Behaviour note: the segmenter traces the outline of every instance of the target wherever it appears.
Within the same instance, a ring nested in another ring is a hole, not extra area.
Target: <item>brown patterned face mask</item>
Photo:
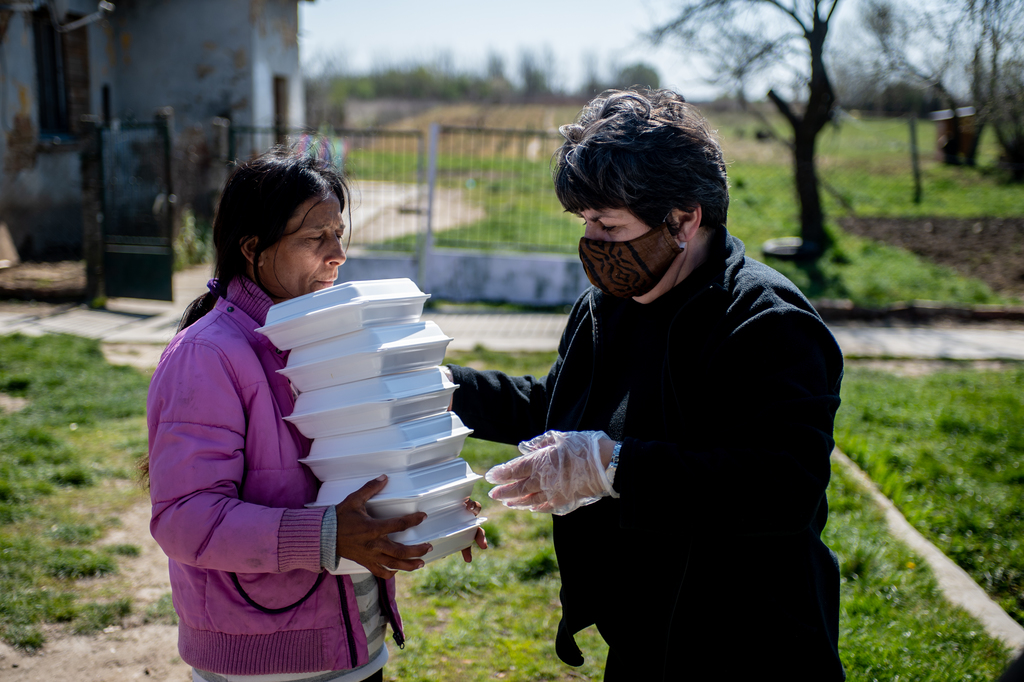
[[[606,293],[620,298],[629,298],[647,293],[658,283],[676,256],[683,251],[669,231],[667,222],[630,241],[618,242],[602,241],[580,238],[579,254],[588,278],[592,284]]]

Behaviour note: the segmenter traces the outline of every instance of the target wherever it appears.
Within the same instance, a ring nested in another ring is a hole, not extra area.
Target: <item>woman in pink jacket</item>
[[[239,167],[226,183],[214,223],[218,278],[210,281],[210,293],[195,301],[184,316],[181,329],[164,353],[152,380],[147,404],[150,447],[151,532],[168,556],[174,607],[179,616],[179,649],[182,659],[193,666],[194,682],[293,682],[297,680],[348,682],[380,679],[388,654],[384,635],[389,624],[400,648],[405,641],[394,597],[394,572],[419,569],[429,544],[406,546],[390,541],[386,535],[415,526],[426,517],[422,512],[384,521],[369,518],[364,503],[385,485],[386,477],[371,481],[336,507],[304,509],[316,496],[319,482],[298,461],[308,454],[310,442],[282,417],[292,413],[295,397],[287,380],[277,373],[289,356],[257,332],[272,304],[331,286],[344,260],[346,183],[329,163],[276,150]],[[323,569],[336,567],[340,556],[364,565],[372,575],[333,576]]]

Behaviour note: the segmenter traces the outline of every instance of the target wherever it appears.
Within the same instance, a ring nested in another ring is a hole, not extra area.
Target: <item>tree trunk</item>
[[[818,180],[815,163],[815,149],[816,131],[812,132],[805,130],[808,126],[805,119],[798,128],[794,130],[794,163],[796,191],[800,206],[801,230],[802,246],[800,251],[808,256],[818,256],[826,246],[826,236],[824,230],[824,216],[821,203]]]

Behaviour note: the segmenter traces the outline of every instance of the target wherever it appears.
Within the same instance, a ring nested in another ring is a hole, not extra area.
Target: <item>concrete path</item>
[[[210,272],[210,266],[201,266],[175,274],[173,290],[174,302],[158,302],[129,299],[111,299],[106,310],[94,310],[72,306],[48,308],[40,314],[27,305],[22,311],[10,305],[6,312],[0,312],[0,334],[19,332],[26,334],[69,333],[117,344],[142,344],[165,345],[173,335],[186,305],[205,291]],[[1024,360],[1024,326],[981,325],[950,327],[848,323],[829,325],[847,358],[861,358],[987,360]],[[423,317],[434,321],[453,341],[449,347],[453,350],[469,350],[479,345],[498,351],[555,351],[567,316],[559,314],[509,314],[438,312],[428,310]]]

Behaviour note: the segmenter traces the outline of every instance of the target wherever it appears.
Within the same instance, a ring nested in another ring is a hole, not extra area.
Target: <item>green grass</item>
[[[856,485],[835,464],[829,488],[830,518],[823,537],[839,558],[841,574],[840,653],[849,680],[907,680],[940,682],[996,679],[1009,662],[1009,653],[1003,645],[989,637],[978,622],[961,610],[945,602],[930,571],[923,565],[922,560],[885,533],[883,514]]]
[[[580,670],[559,663],[552,647],[558,616],[558,573],[550,547],[551,517],[506,510],[484,496],[489,486],[480,483],[473,496],[483,503],[491,549],[477,553],[473,564],[466,565],[457,557],[447,558],[399,580],[402,610],[409,641],[405,649],[393,653],[386,674],[392,680],[555,680],[600,679],[607,647],[592,627],[576,637],[587,661]],[[828,491],[832,514],[824,538],[839,556],[842,574],[841,653],[849,680],[918,680],[928,682],[995,679],[1008,662],[1008,651],[987,636],[975,620],[944,601],[929,570],[908,550],[886,534],[882,514],[838,468]],[[447,362],[543,376],[554,357],[549,353],[502,354],[479,349],[470,353],[450,353]],[[478,472],[518,454],[514,447],[470,439],[461,454]]]
[[[130,612],[130,603],[122,599],[82,600],[75,580],[115,574],[118,557],[138,555],[139,548],[131,545],[96,546],[107,530],[119,524],[117,515],[135,497],[122,491],[132,489],[133,463],[145,453],[146,436],[142,419],[148,380],[134,369],[109,366],[101,354],[98,342],[65,336],[23,337],[0,337],[0,392],[27,400],[24,410],[0,414],[0,637],[10,644],[29,649],[39,648],[44,642],[41,623],[67,623],[73,632],[89,632],[112,625]]]
[[[166,592],[160,599],[153,603],[146,609],[143,622],[148,624],[151,623],[159,623],[173,625],[178,625],[178,617],[173,607],[171,592]]]
[[[118,559],[138,552],[134,545],[98,545],[106,531],[118,525],[118,514],[139,499],[130,467],[146,450],[142,413],[147,380],[140,374],[106,365],[95,342],[52,335],[38,339],[0,336],[0,386],[29,401],[23,412],[0,415],[0,462],[7,519],[0,526],[0,634],[7,643],[32,650],[44,645],[43,623],[61,624],[71,632],[93,632],[119,623],[133,612],[131,601],[110,592],[97,594],[97,578],[115,575]],[[454,556],[400,579],[401,601],[410,644],[402,651],[393,651],[388,678],[406,680],[453,679],[565,680],[600,677],[607,649],[593,628],[577,637],[587,661],[581,670],[558,663],[553,650],[559,580],[551,545],[551,517],[509,511],[486,498],[487,485],[480,482],[473,496],[483,503],[492,547],[467,566]],[[842,577],[841,649],[850,679],[992,680],[1007,662],[1007,651],[987,637],[975,621],[943,602],[929,573],[914,556],[883,533],[880,513],[838,471],[829,490],[832,514],[825,538],[841,558]],[[929,478],[962,488],[943,488],[941,494],[1020,500],[1012,498],[976,481],[963,458],[973,459],[1009,480],[1019,459],[1002,452],[1018,452],[1020,404],[1013,388],[1024,376],[1016,370],[997,392],[988,385],[994,375],[954,374],[915,390],[950,395],[950,406],[918,419],[905,419],[901,386],[914,388],[915,382],[885,384],[877,377],[850,370],[842,414],[861,415],[854,405],[873,405],[875,420],[904,434],[927,433],[931,425],[960,440],[945,445],[952,452],[948,481],[929,469]],[[972,521],[971,532],[951,526],[951,547],[975,547],[982,535],[1001,533],[1003,550],[1021,536],[1019,511],[1003,505],[997,515],[986,512]],[[450,362],[543,376],[553,359],[553,353],[505,354],[480,350],[449,355]],[[479,472],[517,455],[514,447],[469,439],[462,455]],[[144,622],[175,622],[168,595],[140,614]],[[882,483],[902,495],[893,482],[907,477],[903,470],[899,476],[881,477]],[[940,398],[924,396],[912,399],[928,406]],[[874,449],[847,447],[854,456]],[[72,467],[89,475],[66,477]],[[877,384],[883,392],[880,398],[869,393]],[[958,408],[978,400],[980,407]],[[1017,558],[1005,565],[1024,565]]]
[[[1018,366],[1002,372],[961,371],[943,372],[916,378],[905,378],[855,369],[847,372],[843,385],[843,404],[835,430],[839,446],[865,469],[915,526],[966,571],[1016,620],[1024,625],[1024,381],[1024,367]]]

